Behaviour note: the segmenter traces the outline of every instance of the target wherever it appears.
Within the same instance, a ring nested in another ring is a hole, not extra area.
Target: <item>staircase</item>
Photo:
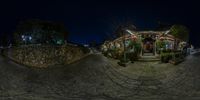
[[[138,59],[138,61],[145,62],[149,62],[160,61],[160,60],[159,56],[152,55],[154,54],[152,53],[144,53],[142,57],[141,55],[141,58]]]

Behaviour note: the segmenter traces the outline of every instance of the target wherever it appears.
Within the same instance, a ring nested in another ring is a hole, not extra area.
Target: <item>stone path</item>
[[[67,66],[58,66],[47,69],[33,69],[18,65],[0,56],[0,100],[200,100],[200,66],[199,68],[200,60],[200,55],[189,56],[186,61],[177,66],[172,65],[168,64],[160,66],[160,64],[155,64],[137,63],[126,68],[119,67],[106,58],[99,54],[94,54],[96,55],[91,55],[75,63],[71,64]],[[149,69],[139,69],[139,66],[143,67],[148,64]],[[135,65],[139,65],[138,67],[134,67]],[[168,66],[170,68],[165,68]],[[134,69],[138,68],[138,70]]]

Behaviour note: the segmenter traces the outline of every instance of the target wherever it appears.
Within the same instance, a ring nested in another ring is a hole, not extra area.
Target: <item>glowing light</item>
[[[168,44],[166,44],[166,49],[168,49]]]
[[[24,35],[20,36],[22,37],[23,40],[25,36]]]
[[[130,34],[134,35],[133,34],[130,30],[129,30],[127,29],[126,31]]]
[[[167,34],[171,31],[169,30],[164,33]]]
[[[29,36],[29,40],[32,40],[32,38],[33,37]]]

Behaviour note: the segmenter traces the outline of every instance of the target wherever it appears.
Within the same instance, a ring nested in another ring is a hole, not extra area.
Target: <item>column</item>
[[[142,56],[143,46],[142,37],[140,33],[139,36],[138,34],[141,44],[140,42],[141,47],[140,56]]]
[[[156,42],[157,44],[157,39],[159,38],[157,34],[156,36],[155,45],[155,56],[158,56],[157,51],[157,47]]]
[[[156,42],[155,40],[154,46],[155,50],[154,48],[154,55],[157,56],[157,49]]]

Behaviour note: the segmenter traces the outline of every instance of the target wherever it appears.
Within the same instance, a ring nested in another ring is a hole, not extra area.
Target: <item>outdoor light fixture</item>
[[[126,31],[132,35],[133,35],[133,34],[130,30],[126,29]]]
[[[169,30],[164,33],[167,34],[171,31]]]
[[[168,49],[168,44],[166,44],[166,49]]]
[[[25,36],[24,35],[20,36],[22,37],[23,40]]]
[[[32,40],[32,38],[33,37],[29,36],[29,40]]]
[[[23,36],[21,36],[22,40],[22,42],[23,40],[25,44],[29,41],[33,40],[32,39],[32,36],[21,35]]]

